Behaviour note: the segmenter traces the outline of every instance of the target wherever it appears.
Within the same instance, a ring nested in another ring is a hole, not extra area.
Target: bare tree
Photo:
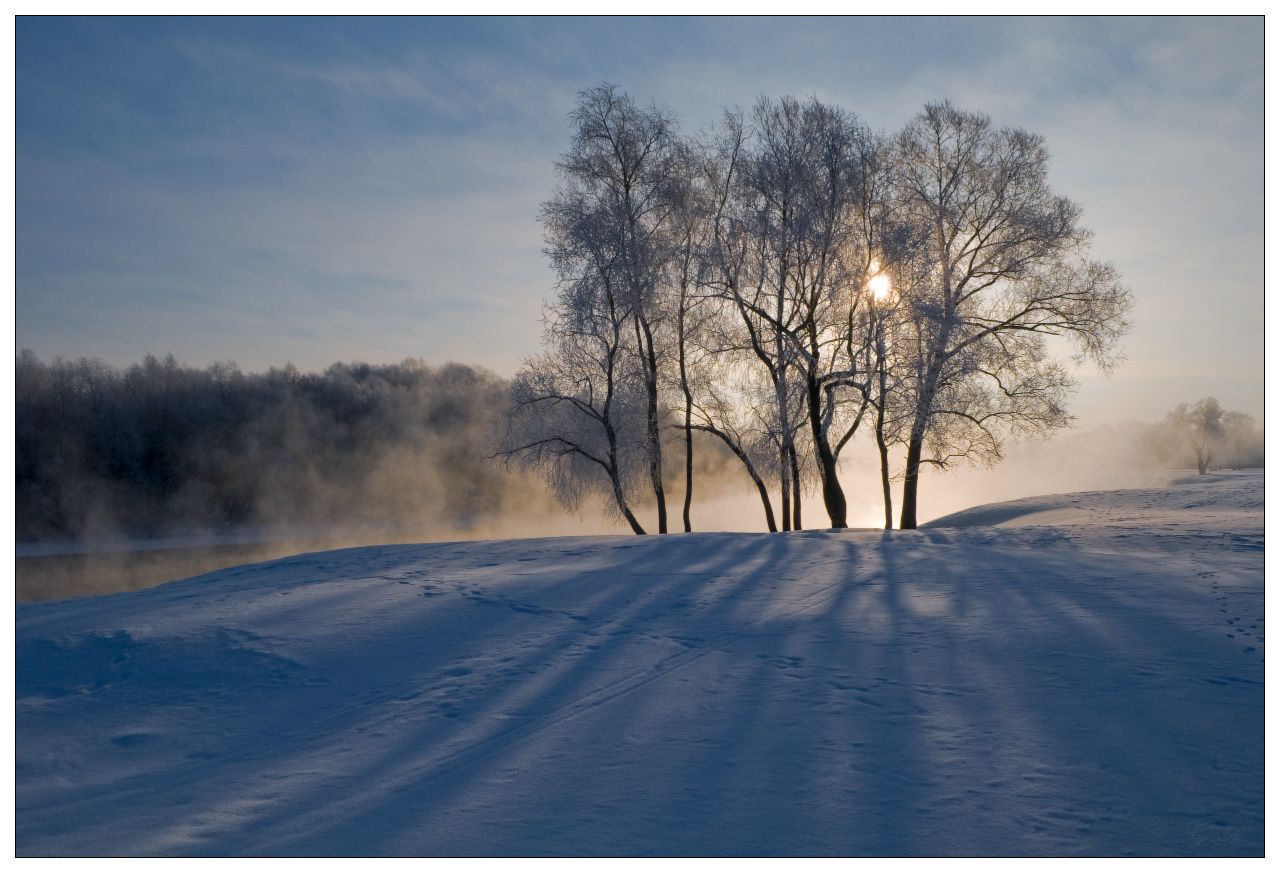
[[[622,288],[617,250],[607,220],[602,221],[597,208],[571,192],[561,191],[543,207],[543,219],[550,257],[559,277],[558,299],[546,312],[545,343],[551,351],[528,361],[512,382],[513,409],[494,448],[493,456],[542,476],[565,507],[575,509],[586,492],[598,491],[610,495],[611,505],[637,535],[645,533],[630,507],[630,499],[646,450],[644,443],[644,393],[632,331],[634,298]]]
[[[1224,412],[1215,398],[1210,397],[1199,400],[1191,407],[1184,403],[1177,406],[1166,415],[1165,426],[1194,451],[1199,475],[1204,475],[1214,460],[1214,454],[1224,435]]]
[[[630,506],[635,487],[645,470],[658,500],[660,532],[665,532],[665,510],[661,480],[660,431],[656,422],[653,332],[640,328],[646,317],[636,311],[654,300],[636,291],[636,254],[627,223],[620,219],[618,201],[581,184],[583,173],[565,172],[567,182],[541,209],[548,255],[557,274],[558,298],[545,314],[547,354],[531,360],[512,383],[513,413],[496,455],[540,472],[565,506],[575,509],[584,491],[599,490],[611,496],[610,505],[638,535],[645,533]],[[582,103],[611,97],[611,88],[582,94]],[[574,159],[587,160],[580,149]]]
[[[722,304],[716,324],[718,370],[734,374],[731,382],[704,381],[709,397],[697,406],[701,428],[720,437],[741,461],[759,490],[770,530],[776,530],[775,515],[761,474],[772,472],[779,476],[783,531],[792,529],[791,497],[799,495],[798,482],[793,490],[786,448],[793,441],[796,428],[787,415],[785,374],[766,347],[766,340],[742,303],[750,291],[756,254],[751,235],[743,231],[740,190],[744,167],[750,158],[747,148],[749,134],[741,112],[728,112],[703,147],[704,171],[711,207],[709,235],[703,250],[703,283]],[[769,399],[762,404],[754,369],[758,365],[767,379]],[[768,461],[758,451],[767,447]],[[766,412],[781,408],[781,414]]]
[[[1232,410],[1224,413],[1221,419],[1223,460],[1231,469],[1240,470],[1260,454],[1262,443],[1261,434],[1253,417],[1243,412]]]
[[[943,467],[961,457],[989,463],[999,459],[1006,434],[1045,434],[1070,422],[1062,404],[1074,385],[1064,365],[1050,356],[1045,338],[1064,335],[1074,343],[1074,362],[1090,358],[1106,371],[1118,361],[1117,342],[1129,326],[1125,317],[1132,301],[1112,265],[1086,260],[1091,234],[1079,224],[1080,208],[1047,186],[1048,153],[1041,137],[1016,128],[994,128],[988,116],[960,111],[947,102],[928,105],[896,139],[900,207],[925,237],[922,272],[927,278],[907,302],[910,313],[908,333],[897,340],[913,345],[912,362],[903,371],[913,410],[907,448],[901,527],[915,528],[919,472],[925,462]]]
[[[890,461],[890,446],[901,443],[907,418],[902,391],[903,380],[895,364],[896,347],[893,340],[898,330],[898,293],[894,291],[890,277],[883,272],[872,279],[872,298],[868,307],[871,337],[870,352],[870,383],[866,396],[874,415],[873,434],[879,459],[885,530],[893,529],[893,503],[891,485],[893,478]]]
[[[787,97],[776,103],[763,98],[756,104],[750,136],[740,115],[729,114],[722,125],[721,207],[716,219],[710,281],[740,318],[744,329],[744,345],[768,374],[774,393],[775,434],[784,478],[784,517],[790,502],[794,527],[800,527],[801,468],[810,456],[832,527],[846,526],[847,502],[837,474],[838,455],[860,423],[870,401],[874,322],[868,310],[868,281],[878,270],[879,223],[883,217],[873,181],[882,173],[882,143],[847,112],[812,99],[803,102]],[[804,429],[808,446],[797,438]]]
[[[716,309],[701,291],[702,277],[706,263],[704,256],[712,207],[703,142],[686,141],[678,144],[678,170],[672,174],[670,234],[672,243],[662,286],[674,327],[674,365],[661,368],[668,382],[683,402],[681,428],[683,432],[685,453],[685,483],[682,517],[685,532],[692,531],[691,510],[694,487],[694,431],[698,429],[695,419],[695,386],[706,386],[716,350]]]
[[[659,533],[667,533],[667,513],[663,477],[661,407],[662,368],[667,358],[661,334],[668,329],[670,315],[660,292],[668,264],[678,243],[678,234],[671,227],[680,172],[676,123],[673,114],[656,106],[641,107],[611,84],[603,84],[580,93],[571,120],[575,130],[570,150],[557,166],[566,184],[561,196],[579,199],[597,218],[593,232],[607,243],[612,255],[611,269],[612,291],[629,320],[646,400],[645,439],[649,478],[657,504]]]

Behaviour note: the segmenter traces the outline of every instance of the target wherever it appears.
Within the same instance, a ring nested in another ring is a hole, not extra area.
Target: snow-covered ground
[[[594,537],[371,547],[310,554],[208,574],[139,592],[17,606],[17,850],[20,855],[989,855],[1255,855],[1263,853],[1263,474],[1256,472],[1194,477],[1164,489],[1065,494],[967,510],[918,530]]]

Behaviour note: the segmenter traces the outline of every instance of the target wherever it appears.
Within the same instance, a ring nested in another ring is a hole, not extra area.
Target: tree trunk
[[[888,448],[883,437],[883,409],[881,408],[878,416],[876,432],[877,447],[880,455],[881,477],[885,517],[885,529],[890,531],[893,527],[892,510],[892,502],[889,471]]]
[[[838,478],[836,460],[822,427],[821,390],[815,381],[811,379],[807,387],[809,414],[812,435],[819,463],[824,504],[833,529],[842,529],[847,527],[847,501]],[[797,530],[799,525],[797,518]]]
[[[749,472],[756,486],[761,499],[766,516],[767,525],[770,532],[777,532],[777,527],[774,513],[765,483],[760,478],[752,468]]]
[[[643,329],[642,348],[646,365],[645,379],[647,392],[647,432],[650,475],[657,504],[659,534],[667,534],[667,515],[662,474],[662,461],[661,436],[657,408],[658,404],[657,375],[658,370],[652,335],[647,320],[637,314],[636,319],[638,340]]]
[[[798,466],[798,460],[794,445],[791,444],[788,451],[791,474],[793,522],[792,530],[802,530],[801,513],[801,485]]]
[[[682,301],[678,324],[678,359],[681,388],[685,399],[685,423],[684,421],[686,455],[685,462],[686,482],[683,509],[684,532],[691,532],[691,505],[693,485],[693,457],[692,434],[693,430],[692,419],[693,397],[689,387],[687,369],[685,326],[686,310]],[[682,299],[686,296],[682,293]]]
[[[634,533],[638,535],[646,535],[645,531],[629,508],[626,502],[616,471],[610,471],[615,502],[629,524]]]
[[[913,433],[909,440],[904,481],[902,513],[899,527],[904,530],[917,529],[917,492],[919,468],[922,451],[923,435]]]
[[[884,418],[886,401],[886,366],[883,340],[878,340],[878,361],[879,393],[875,433],[881,466],[881,478],[885,515],[885,530],[893,529],[892,510],[892,502],[889,470],[888,447],[884,437]]]
[[[617,438],[616,432],[608,419],[608,411],[612,402],[612,386],[605,402],[605,420],[604,425],[609,448],[608,463],[605,467],[610,477],[614,498],[617,506],[636,535],[643,535],[647,533],[637,520],[627,504],[619,473]]]
[[[695,429],[703,430],[719,437],[739,459],[743,463],[761,498],[769,531],[778,532],[774,513],[766,485],[743,450],[724,432],[711,426],[699,425]]]
[[[621,508],[627,521],[635,534],[640,535],[646,535],[646,532],[627,506],[624,503]]]
[[[686,453],[685,462],[686,484],[683,508],[683,523],[685,532],[691,532],[691,517],[690,513],[693,485],[693,453],[691,420],[692,402],[687,395],[685,413],[685,429]],[[683,371],[683,360],[681,366]]]
[[[790,498],[791,492],[788,480],[788,475],[785,454],[781,452],[780,463],[780,483],[782,526],[783,531],[791,531],[791,503]]]

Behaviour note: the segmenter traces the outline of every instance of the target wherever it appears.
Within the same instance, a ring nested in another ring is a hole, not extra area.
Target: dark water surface
[[[26,602],[90,596],[143,589],[232,566],[269,560],[299,553],[337,547],[323,542],[308,543],[258,543],[61,555],[22,556],[16,558],[16,602]]]
[[[19,543],[16,561],[16,599],[18,603],[92,596],[139,590],[227,568],[310,552],[364,546],[478,538],[478,532],[446,528],[426,529],[403,528],[307,532],[297,531],[284,535],[263,535],[255,531],[225,531],[216,535],[222,542],[199,537],[119,541],[97,547],[88,543]]]

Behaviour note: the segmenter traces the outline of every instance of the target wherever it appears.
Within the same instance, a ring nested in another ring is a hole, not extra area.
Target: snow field
[[[311,554],[217,572],[139,592],[17,606],[17,854],[30,855],[1259,855],[1263,852],[1263,475],[1259,472],[1201,477],[1166,488],[1040,497],[956,513],[921,530],[595,537],[370,547]]]

